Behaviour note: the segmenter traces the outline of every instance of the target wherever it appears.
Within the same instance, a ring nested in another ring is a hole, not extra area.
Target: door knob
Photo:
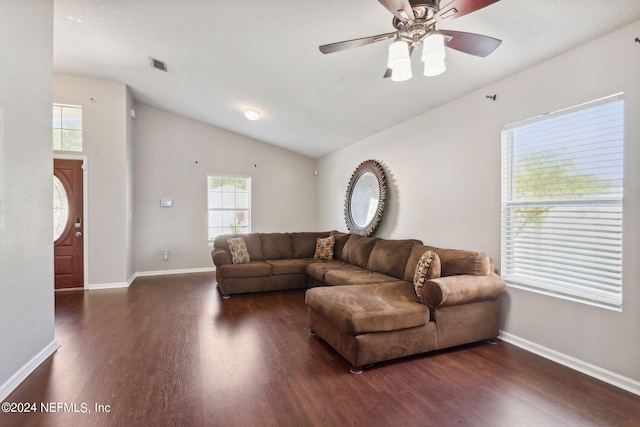
[[[82,232],[78,231],[75,233],[75,237],[80,237],[82,236]]]

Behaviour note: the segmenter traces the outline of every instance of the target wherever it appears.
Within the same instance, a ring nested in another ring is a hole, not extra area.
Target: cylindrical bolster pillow
[[[213,261],[216,266],[220,266],[226,264],[231,264],[232,262],[231,256],[229,252],[222,248],[214,248],[211,253]]]
[[[504,280],[494,272],[486,276],[464,275],[448,276],[428,280],[425,284],[422,291],[422,303],[432,308],[443,306],[451,306],[474,302],[494,299],[499,297],[504,290],[505,286]]]

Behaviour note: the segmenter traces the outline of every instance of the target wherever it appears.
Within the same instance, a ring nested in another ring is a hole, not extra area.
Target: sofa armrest
[[[222,248],[214,248],[211,253],[212,259],[214,263],[217,267],[223,265],[228,264],[232,264],[231,254],[226,250]]]
[[[447,276],[428,280],[423,287],[421,302],[431,308],[457,305],[474,302],[495,299],[501,295],[505,287],[505,283],[503,279],[494,273],[485,276],[465,275]]]

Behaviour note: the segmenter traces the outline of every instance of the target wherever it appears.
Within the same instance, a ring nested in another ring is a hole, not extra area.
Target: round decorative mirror
[[[345,217],[348,229],[352,233],[364,236],[370,235],[376,228],[382,216],[385,204],[386,194],[386,183],[383,168],[379,163],[373,160],[369,160],[362,163],[357,167],[350,180],[346,194],[345,207]]]

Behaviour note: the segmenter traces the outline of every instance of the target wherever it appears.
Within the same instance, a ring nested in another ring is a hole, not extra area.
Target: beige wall
[[[616,381],[616,375],[624,376],[620,381],[640,391],[640,283],[640,228],[640,89],[638,44],[633,41],[640,32],[640,21],[636,23],[516,75],[496,83],[318,160],[320,179],[318,184],[319,228],[345,228],[342,211],[345,187],[353,170],[362,160],[375,159],[384,164],[390,183],[389,208],[378,235],[391,238],[416,237],[432,245],[483,250],[500,260],[500,130],[503,125],[620,92],[625,94],[626,133],[624,223],[624,307],[621,313],[509,288],[503,300],[501,326],[505,336],[564,362],[570,361]],[[497,94],[497,101],[485,99],[488,94]]]
[[[126,284],[133,274],[131,267],[132,261],[133,242],[131,237],[133,220],[132,207],[131,173],[132,161],[132,120],[128,113],[127,107],[132,104],[127,87],[123,83],[105,80],[58,74],[54,75],[54,102],[83,106],[83,155],[87,157],[88,191],[88,218],[85,218],[85,237],[88,241],[88,280],[87,287],[120,286]]]
[[[81,154],[88,158],[88,211],[87,226],[89,287],[123,286],[137,273],[213,268],[206,239],[206,173],[247,173],[253,177],[253,231],[311,230],[315,228],[315,181],[313,160],[270,145],[141,104],[135,104],[128,88],[120,82],[67,75],[55,74],[54,79],[54,102],[83,105],[84,150]],[[174,208],[159,209],[159,198],[174,198]],[[169,262],[162,259],[162,250],[170,251]],[[135,120],[130,116],[133,108],[137,114]]]
[[[206,177],[208,173],[246,174],[252,176],[252,232],[305,231],[315,230],[316,216],[314,160],[271,145],[142,104],[135,103],[136,117],[134,129],[135,237],[136,271],[140,273],[170,270],[213,269],[207,237]],[[160,198],[173,199],[173,208],[160,208]],[[170,251],[169,261],[163,261],[162,250]],[[247,126],[259,126],[260,123],[247,122]]]
[[[43,0],[23,1],[2,1],[0,5],[0,173],[0,296],[0,401],[49,355],[57,348],[54,332],[52,204],[52,138],[51,133],[53,14],[52,2]]]

